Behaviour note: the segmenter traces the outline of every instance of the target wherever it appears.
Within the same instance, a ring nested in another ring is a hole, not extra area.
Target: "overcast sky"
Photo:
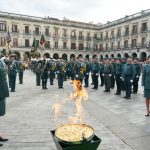
[[[129,15],[138,12],[142,10],[149,9],[150,7],[150,0],[3,0],[0,5],[0,11],[10,12],[14,13],[18,13],[37,16],[42,17],[48,16],[60,19],[64,19],[62,18],[65,17],[71,20],[83,21],[84,22],[89,22],[93,21],[94,23],[98,23],[98,22],[102,23],[106,23],[107,21],[111,21],[124,17],[125,15]]]

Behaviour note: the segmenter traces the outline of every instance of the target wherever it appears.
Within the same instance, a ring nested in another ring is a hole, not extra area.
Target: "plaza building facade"
[[[11,49],[16,55],[18,57],[24,60],[28,60],[31,59],[31,51],[34,37],[39,46],[37,50],[42,57],[44,53],[47,57],[56,59],[61,58],[68,60],[72,57],[78,57],[80,54],[84,57],[89,58],[97,55],[100,59],[108,57],[110,58],[115,57],[126,57],[130,56],[134,57],[138,57],[143,61],[150,53],[150,10],[146,10],[126,17],[101,25],[81,22],[69,20],[65,18],[61,20],[54,18],[47,17],[43,18],[39,17],[16,14],[4,12],[0,12],[0,50],[7,48],[6,36],[9,30],[12,38],[11,44]],[[40,39],[42,34],[43,34],[47,42],[46,41],[44,52],[40,47]]]

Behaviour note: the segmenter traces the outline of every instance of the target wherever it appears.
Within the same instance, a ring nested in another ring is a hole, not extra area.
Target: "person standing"
[[[115,94],[116,95],[120,95],[121,93],[122,77],[122,66],[121,61],[122,60],[118,59],[116,61],[115,71],[115,75],[116,79],[117,90]]]
[[[111,84],[111,77],[114,72],[114,70],[113,65],[112,65],[110,60],[107,58],[106,60],[106,64],[104,66],[104,75],[105,87],[105,91],[103,92],[110,92]]]
[[[49,63],[49,75],[50,81],[50,85],[54,85],[54,79],[55,77],[56,65],[55,63],[52,59]]]
[[[41,70],[42,64],[39,60],[37,67],[35,71],[36,77],[36,86],[40,86],[41,84]]]
[[[115,71],[116,63],[114,58],[111,59],[111,65],[112,63],[114,70],[113,68],[114,72],[112,72],[111,79],[111,88],[114,89],[115,85]]]
[[[96,56],[94,59],[93,57],[92,71],[93,83],[94,87],[91,89],[93,89],[97,90],[98,88],[98,84],[99,70],[99,64],[98,59]]]
[[[23,84],[23,76],[25,68],[25,67],[21,61],[19,59],[17,62],[18,68],[19,80],[19,84]]]
[[[145,116],[146,117],[150,116],[150,57],[149,55],[147,62],[148,60],[148,64],[145,65],[143,69],[142,82],[142,86],[144,86],[144,96],[146,99],[146,106],[147,112]]]
[[[7,73],[7,67],[2,59],[0,57],[0,116],[4,116],[6,112],[6,97],[9,97],[9,91],[7,83],[7,76],[6,71]],[[4,139],[1,135],[0,138],[0,142],[4,142],[9,140],[8,139]],[[0,147],[4,145],[0,143]]]
[[[138,58],[134,58],[133,62],[135,67],[136,72],[135,77],[133,81],[133,94],[137,94],[138,88],[138,84],[141,73],[141,66],[139,62],[139,59]]]
[[[100,86],[103,86],[104,84],[104,64],[103,60],[101,60],[99,65],[100,67],[100,76],[101,82]]]
[[[123,71],[123,75],[122,73],[123,77],[123,80],[125,84],[126,97],[125,95],[123,98],[130,99],[131,97],[131,89],[133,81],[135,77],[135,72],[136,74],[135,69],[135,68],[132,62],[132,58],[128,58],[127,60],[127,64],[124,66]]]
[[[16,84],[17,68],[18,70],[17,65],[17,64],[15,60],[15,55],[10,55],[9,58],[8,71],[9,85],[9,86],[11,90],[11,92],[15,92]]]
[[[89,85],[89,75],[91,70],[91,66],[87,58],[83,59],[86,60],[84,62],[86,66],[85,65],[86,68],[84,80],[85,86],[83,87],[88,87]]]

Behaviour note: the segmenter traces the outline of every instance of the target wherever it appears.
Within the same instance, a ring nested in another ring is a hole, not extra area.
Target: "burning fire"
[[[82,88],[81,82],[78,80],[74,80],[73,83],[74,92],[70,94],[69,99],[68,99],[63,103],[59,102],[61,101],[57,101],[57,103],[52,106],[54,107],[52,107],[54,111],[56,121],[57,119],[57,118],[61,116],[62,112],[62,109],[65,104],[69,101],[71,100],[75,100],[76,106],[76,111],[75,116],[72,116],[68,118],[68,120],[69,124],[84,123],[85,121],[85,117],[84,110],[82,106],[82,101],[88,100],[88,96],[87,92],[83,86]]]

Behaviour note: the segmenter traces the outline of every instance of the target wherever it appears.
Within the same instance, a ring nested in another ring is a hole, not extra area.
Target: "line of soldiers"
[[[17,57],[13,54],[8,57],[10,58],[2,57],[2,58],[4,61],[7,67],[7,69],[9,84],[10,92],[15,92],[16,86],[16,81],[17,75],[18,73],[19,80],[19,84],[23,84],[23,75],[25,68],[24,63],[20,60],[15,58]]]
[[[93,89],[98,89],[99,83],[99,76],[101,81],[100,87],[105,85],[105,91],[103,92],[110,92],[110,89],[115,87],[115,82],[117,87],[116,95],[121,95],[121,90],[126,91],[126,94],[124,98],[129,99],[130,99],[132,93],[136,94],[138,90],[138,86],[139,78],[141,74],[141,65],[139,59],[137,58],[131,59],[133,58],[121,58],[111,59],[107,58],[102,60],[98,60],[97,56],[89,61],[86,57],[83,60],[82,56],[78,57],[77,59],[73,59],[73,57],[70,61],[66,61],[61,59],[57,60],[53,59],[47,59],[44,55],[42,60],[38,59],[32,61],[31,67],[34,72],[35,72],[36,76],[36,86],[40,86],[42,81],[42,87],[43,89],[47,89],[47,85],[48,79],[49,77],[50,85],[54,85],[54,79],[57,78],[58,80],[58,86],[59,88],[63,88],[63,82],[67,80],[67,79],[76,80],[80,80],[81,84],[82,84],[84,80],[84,87],[89,87],[89,78],[91,75],[92,81]]]

